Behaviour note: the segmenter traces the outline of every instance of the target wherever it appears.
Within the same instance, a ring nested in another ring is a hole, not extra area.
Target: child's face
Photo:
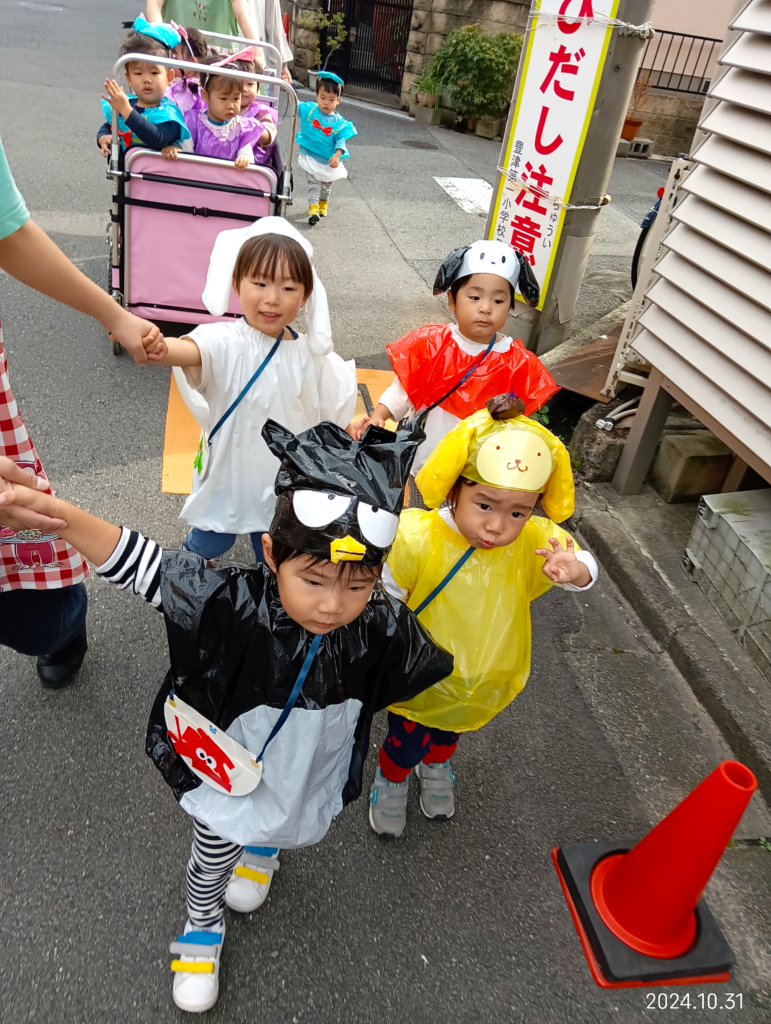
[[[125,74],[130,93],[136,94],[140,106],[151,106],[158,105],[163,97],[166,90],[171,84],[174,78],[173,69],[168,69],[160,65],[154,65],[136,61],[125,65]]]
[[[341,101],[341,97],[332,92],[327,90],[322,85],[317,92],[316,97],[317,104],[322,113],[327,114],[333,113]]]
[[[293,280],[279,264],[275,278],[271,278],[259,272],[245,276],[235,290],[239,297],[243,313],[249,326],[270,336],[277,338],[285,327],[293,322],[296,318],[305,300],[303,284]]]
[[[472,486],[463,484],[460,488],[454,513],[454,520],[461,534],[475,547],[487,549],[509,545],[516,540],[532,513],[539,494],[505,489],[479,484]]]
[[[201,96],[207,105],[209,117],[216,121],[228,121],[240,113],[241,105],[241,92],[240,83],[236,80],[232,80],[222,77],[216,77],[209,82],[209,89],[201,89]]]
[[[329,562],[315,564],[304,558],[297,558],[284,562],[276,571],[272,556],[272,540],[268,534],[264,534],[262,539],[267,565],[276,572],[279,594],[283,608],[291,618],[309,632],[315,634],[325,634],[353,622],[364,610],[375,585],[375,580],[350,574],[341,574],[340,567]]]
[[[448,307],[455,315],[461,333],[470,340],[487,344],[494,333],[501,331],[505,324],[510,308],[510,286],[504,278],[490,274],[475,274],[459,289],[456,299],[448,292]]]
[[[241,93],[241,113],[245,112],[252,103],[256,99],[258,91],[258,83],[251,81],[243,81]]]

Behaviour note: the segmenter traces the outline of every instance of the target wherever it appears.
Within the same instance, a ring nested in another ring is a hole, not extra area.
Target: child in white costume
[[[262,561],[261,535],[269,528],[275,508],[274,482],[279,465],[260,434],[267,419],[275,419],[297,434],[326,419],[347,427],[355,408],[357,383],[354,361],[343,361],[333,350],[326,293],[311,263],[312,247],[285,219],[267,216],[247,228],[221,232],[213,248],[203,302],[213,315],[223,315],[230,304],[232,284],[240,298],[245,316],[235,321],[198,326],[188,337],[168,339],[147,357],[153,361],[179,368],[174,371],[183,399],[203,430],[193,474],[193,489],[180,515],[192,527],[184,547],[206,558],[217,558],[232,547],[238,534],[251,534],[256,561]],[[300,335],[289,326],[304,303],[308,333]]]

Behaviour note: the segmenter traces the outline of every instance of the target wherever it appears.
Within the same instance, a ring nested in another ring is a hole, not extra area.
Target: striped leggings
[[[186,872],[186,886],[188,915],[193,925],[198,928],[209,928],[222,921],[225,903],[225,893],[233,871],[241,857],[245,848],[217,836],[198,820],[193,819],[193,842]],[[277,848],[246,847],[247,851],[271,858],[278,852]]]

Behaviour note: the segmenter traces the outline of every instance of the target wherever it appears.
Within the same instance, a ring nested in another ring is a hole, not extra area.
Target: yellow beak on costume
[[[345,537],[336,539],[330,543],[330,561],[336,564],[342,561],[358,561],[362,560],[366,551],[366,547],[347,534]]]

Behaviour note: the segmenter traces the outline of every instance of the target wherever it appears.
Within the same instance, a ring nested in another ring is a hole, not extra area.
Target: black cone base
[[[704,901],[700,900],[696,908],[697,930],[694,945],[683,955],[675,959],[662,959],[649,957],[632,949],[614,935],[601,919],[592,901],[590,890],[591,873],[598,862],[610,854],[627,852],[634,844],[630,842],[568,844],[552,849],[552,856],[592,974],[597,984],[604,988],[634,987],[729,981],[731,967],[735,961],[732,951]]]

